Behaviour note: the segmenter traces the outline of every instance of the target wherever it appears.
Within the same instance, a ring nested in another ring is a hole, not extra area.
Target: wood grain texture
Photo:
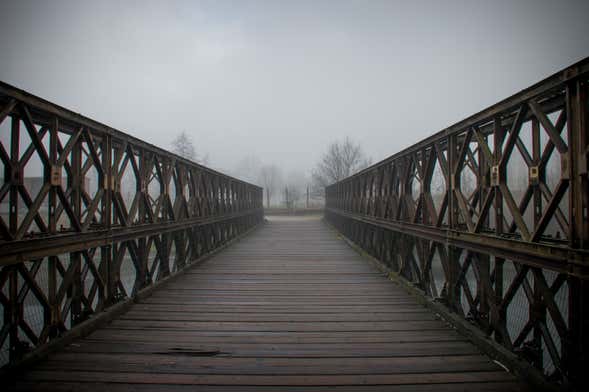
[[[465,339],[374,268],[351,249],[318,219],[304,217],[270,220],[266,226],[165,286],[108,325],[77,341],[9,381],[6,385],[12,390],[107,391],[276,391],[386,391],[511,391],[526,390],[524,386]]]

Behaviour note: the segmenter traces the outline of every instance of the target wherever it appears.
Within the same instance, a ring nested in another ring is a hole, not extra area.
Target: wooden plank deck
[[[509,391],[522,390],[522,385],[465,339],[383,275],[347,245],[318,218],[289,218],[272,220],[247,238],[223,251],[213,258],[174,280],[119,318],[52,355],[23,374],[10,386],[16,390],[95,391],[286,391]]]

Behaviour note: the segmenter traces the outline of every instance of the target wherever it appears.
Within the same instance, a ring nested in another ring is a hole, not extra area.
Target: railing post
[[[18,229],[19,202],[18,189],[22,182],[23,173],[19,163],[20,151],[20,122],[18,116],[13,116],[11,123],[11,132],[10,155],[11,160],[10,165],[10,179],[9,204],[10,209],[9,214],[9,231],[12,236],[14,236]]]
[[[136,270],[138,284],[136,289],[140,290],[148,285],[149,285],[148,276],[149,278],[148,269],[148,255],[147,244],[148,242],[146,237],[141,237],[137,239],[137,255],[138,259],[137,272]]]
[[[532,163],[533,167],[528,167],[528,186],[532,187],[532,205],[533,209],[532,214],[534,227],[539,224],[542,216],[542,196],[539,183],[545,179],[545,169],[540,173],[538,169],[541,159],[541,152],[540,129],[538,118],[534,117],[531,120],[531,135]],[[546,308],[543,302],[541,287],[536,279],[534,279],[533,296],[533,301],[530,301],[528,306],[529,316],[533,323],[532,346],[534,350],[533,355],[533,365],[540,369],[543,369],[544,359],[542,353],[542,330],[541,325],[546,325]]]
[[[571,190],[569,194],[572,208],[568,214],[572,223],[572,244],[573,248],[589,249],[589,181],[588,177],[589,165],[589,127],[587,123],[589,116],[588,112],[587,85],[579,80],[569,84],[567,88],[566,103],[569,146],[571,176]]]
[[[56,166],[58,159],[58,153],[57,146],[58,142],[59,122],[58,118],[54,116],[49,133],[49,157],[52,168],[56,168],[59,178],[53,179],[53,172],[50,180],[52,185],[48,194],[48,206],[49,233],[56,234],[58,221],[57,223],[56,211],[58,198],[57,195],[57,186],[61,187],[62,179],[61,171]],[[60,306],[57,301],[57,256],[49,256],[47,260],[47,295],[50,314],[45,316],[45,324],[49,326],[48,336],[50,339],[58,336],[59,332],[58,326],[60,321]]]
[[[566,94],[567,126],[571,167],[571,185],[569,193],[569,217],[571,225],[570,241],[573,248],[589,249],[589,218],[588,214],[589,202],[588,160],[589,150],[588,103],[587,99],[588,91],[587,83],[580,79],[576,79],[568,83]],[[563,360],[565,368],[569,370],[569,377],[573,384],[582,385],[586,377],[586,373],[589,366],[589,280],[569,276],[568,280],[569,292],[569,319],[570,339],[563,344]]]
[[[170,240],[170,233],[163,233],[161,237],[160,258],[160,265],[159,272],[162,277],[167,277],[170,273],[169,263],[170,259],[170,245],[168,245]]]
[[[102,203],[102,224],[105,229],[110,229],[112,224],[112,210],[113,188],[112,165],[111,163],[112,159],[112,137],[109,135],[105,135],[102,140],[102,168],[103,172],[102,185],[104,192]]]
[[[454,192],[456,184],[455,166],[456,166],[456,134],[452,134],[447,137],[447,155],[449,179],[450,181],[447,191],[448,197],[448,224],[451,229],[458,229],[458,214]]]
[[[500,310],[499,307],[502,302],[504,295],[504,266],[505,260],[499,257],[495,257],[494,270],[494,291],[495,295],[493,299],[496,308],[495,313],[492,314],[489,321],[491,325],[495,330],[495,341],[502,344],[504,340],[502,335],[496,331],[506,331],[506,308]]]
[[[489,313],[490,309],[489,302],[494,300],[489,293],[489,289],[491,285],[490,272],[490,256],[487,254],[479,253],[474,261],[477,265],[479,273],[478,291],[480,300],[479,299],[480,304],[478,312],[479,316],[479,321],[484,328],[487,329],[489,322]]]
[[[495,233],[499,235],[503,234],[504,227],[503,222],[504,218],[503,213],[503,198],[499,188],[499,184],[502,179],[500,178],[501,174],[498,167],[502,157],[502,147],[506,134],[505,130],[502,125],[500,116],[496,116],[493,120],[493,160],[494,158],[493,166],[491,170],[491,184],[494,188],[494,207],[495,213],[494,217],[495,225]]]
[[[108,306],[116,302],[117,289],[115,277],[114,273],[113,258],[113,248],[111,245],[101,246],[101,264],[103,273],[103,277],[105,284],[105,291],[104,296],[105,306]]]
[[[71,320],[72,326],[77,324],[83,320],[81,297],[82,293],[81,266],[81,252],[72,252],[70,255],[70,267],[72,270],[72,278],[69,295],[71,302]]]
[[[48,256],[47,277],[47,285],[48,289],[47,296],[50,308],[50,316],[45,319],[46,325],[49,325],[49,331],[48,335],[50,339],[58,336],[59,332],[58,326],[60,322],[61,314],[60,305],[57,301],[57,268],[56,263],[58,262],[56,256]]]
[[[589,347],[589,281],[577,278],[568,278],[569,294],[569,317],[570,339],[563,346],[563,358],[564,368],[569,370],[569,377],[572,383],[578,385],[582,385],[586,379],[586,375],[589,362],[589,354],[587,351]]]
[[[59,122],[57,117],[54,117],[52,123],[49,133],[50,133],[49,139],[49,157],[51,168],[56,170],[59,178],[54,179],[58,181],[58,186],[53,178],[48,179],[52,185],[48,193],[48,206],[49,233],[55,234],[57,230],[57,218],[55,213],[57,205],[57,192],[56,194],[57,187],[61,185],[62,177],[61,170],[56,166],[58,158],[57,144],[58,140],[58,132]],[[53,173],[51,173],[52,178]]]
[[[77,219],[79,223],[82,223],[81,214],[82,202],[81,198],[84,177],[82,174],[82,143],[79,138],[72,149],[71,168],[71,174],[69,177],[69,186],[71,190],[71,207],[74,213],[75,219]],[[84,132],[80,130],[79,132]]]
[[[447,259],[449,274],[447,281],[447,288],[448,302],[450,309],[462,315],[464,314],[461,304],[461,289],[459,280],[460,270],[460,265],[459,261],[462,250],[454,246],[451,245],[447,247]]]
[[[8,282],[8,290],[9,306],[4,309],[4,316],[5,320],[8,320],[9,336],[9,357],[10,361],[14,361],[20,359],[22,355],[21,344],[18,335],[18,327],[22,311],[18,302],[18,278],[16,265],[12,265],[3,268],[7,268]]]

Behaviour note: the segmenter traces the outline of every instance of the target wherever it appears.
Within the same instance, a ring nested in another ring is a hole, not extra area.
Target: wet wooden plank
[[[331,323],[336,322],[340,323],[347,322],[359,322],[365,320],[368,314],[344,313],[327,314],[315,313],[292,313],[284,312],[280,313],[276,312],[268,313],[218,313],[200,312],[164,311],[138,311],[134,310],[120,317],[120,319],[130,320],[183,321],[214,322],[245,322],[266,323],[274,321],[277,322],[292,322],[296,323],[307,322],[327,322]],[[387,322],[435,320],[435,315],[426,311],[420,312],[371,313],[370,314],[371,321],[383,322]]]
[[[109,392],[194,392],[195,390],[213,392],[297,392],[301,391],[310,392],[324,392],[327,388],[323,386],[287,386],[283,385],[263,386],[248,386],[214,385],[198,386],[196,390],[194,385],[162,384],[139,384],[95,382],[91,383],[67,381],[68,382],[51,382],[51,391],[58,392],[96,392],[100,391]],[[378,385],[372,385],[330,386],[328,390],[332,392],[461,392],[477,391],[482,392],[515,392],[522,391],[522,385],[516,382],[501,382],[445,383],[437,383],[433,388],[431,384]],[[47,391],[47,382],[24,381],[12,386],[13,390],[22,392]]]
[[[112,321],[111,325],[119,329],[170,329],[180,331],[184,330],[197,331],[254,331],[265,332],[280,331],[304,331],[322,332],[337,331],[369,331],[373,330],[380,331],[421,330],[443,329],[447,326],[439,320],[421,321],[386,321],[334,322],[277,322],[273,321],[265,322],[257,322],[203,321],[145,320],[138,320],[121,319]]]
[[[163,341],[171,345],[178,343],[205,343],[209,342],[218,343],[266,344],[271,343],[305,343],[309,344],[332,343],[368,343],[373,344],[415,342],[421,342],[427,344],[431,342],[464,341],[464,337],[452,330],[402,331],[367,331],[363,333],[333,331],[328,333],[324,332],[263,332],[241,331],[182,331],[181,335],[177,331],[169,330],[144,330],[139,334],[134,330],[123,330],[112,328],[103,328],[98,330],[86,339],[79,340],[78,344],[87,341],[93,341],[152,342]]]
[[[318,313],[321,314],[349,314],[360,315],[364,313],[380,314],[389,313],[410,313],[431,312],[423,307],[417,307],[412,302],[405,305],[400,304],[395,306],[370,304],[368,305],[329,305],[311,304],[307,305],[303,308],[295,305],[261,305],[237,306],[217,304],[179,304],[141,303],[135,305],[133,309],[143,311],[152,311],[156,312],[161,311],[178,312],[244,314],[280,313],[297,314],[303,313],[308,314]]]
[[[318,219],[305,218],[283,219],[269,223],[246,239],[225,250],[204,264],[171,282],[108,325],[66,347],[17,377],[8,387],[15,390],[96,391],[185,391],[193,389],[215,391],[321,391],[328,387],[335,391],[514,391],[524,389],[520,383],[435,315],[427,310],[353,251]]]
[[[46,370],[34,369],[26,374],[29,381],[69,381],[74,380],[86,382],[100,382],[146,384],[210,385],[224,385],[257,386],[269,385],[300,386],[312,385],[318,386],[353,385],[384,385],[455,383],[490,381],[512,381],[512,376],[504,371],[476,371],[462,372],[391,374],[327,375],[256,375],[234,374],[185,374],[111,371],[107,372],[91,371],[78,371]]]
[[[72,353],[55,354],[51,360],[38,367],[44,370],[97,371],[106,372],[120,371],[125,372],[140,372],[148,370],[156,373],[233,374],[237,368],[243,374],[274,374],[278,375],[299,374],[359,374],[376,373],[381,374],[396,373],[463,372],[467,371],[496,370],[495,365],[482,355],[411,357],[399,357],[395,358],[383,357],[305,358],[260,358],[254,361],[246,357],[195,357],[178,354],[172,355],[152,355],[148,357],[136,354]]]
[[[468,342],[458,341],[391,343],[379,343],[375,344],[363,343],[278,343],[258,343],[254,344],[217,342],[204,342],[197,344],[193,342],[185,342],[181,344],[171,344],[167,342],[119,342],[115,344],[105,344],[105,342],[85,341],[66,347],[63,352],[124,354],[131,353],[166,355],[182,354],[188,356],[248,357],[252,358],[275,357],[324,357],[398,357],[470,355],[478,354],[480,352]]]

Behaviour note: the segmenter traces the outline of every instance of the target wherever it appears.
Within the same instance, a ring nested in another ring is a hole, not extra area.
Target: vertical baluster
[[[14,236],[18,230],[19,212],[18,189],[22,184],[22,179],[23,175],[21,171],[19,160],[20,156],[20,120],[15,114],[11,119],[11,133],[10,156],[11,160],[10,165],[10,178],[11,184],[9,194],[9,204],[10,208],[9,217],[9,228],[10,234]]]

